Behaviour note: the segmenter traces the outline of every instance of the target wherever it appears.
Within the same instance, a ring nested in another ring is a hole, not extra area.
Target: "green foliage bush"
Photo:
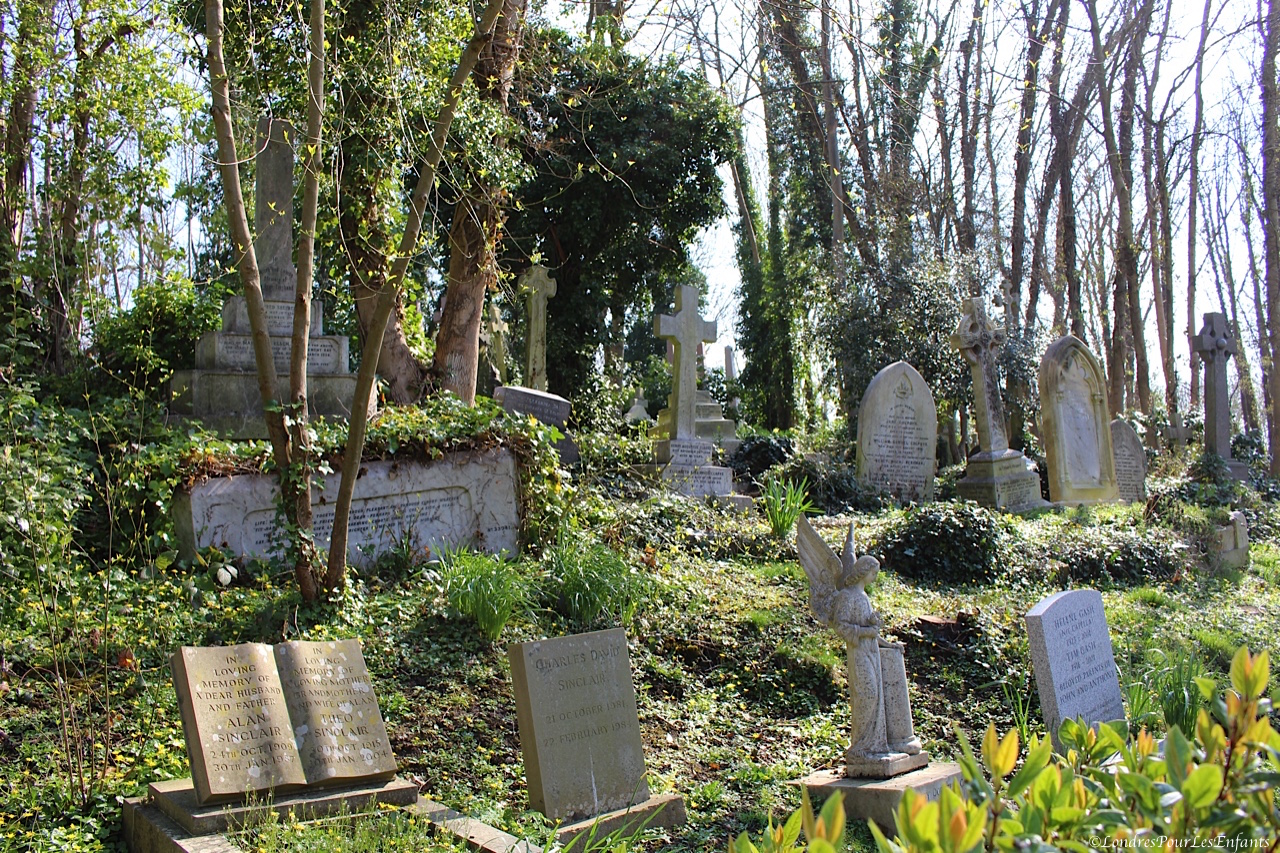
[[[984,850],[1084,850],[1125,846],[1219,846],[1229,841],[1233,849],[1268,849],[1280,835],[1280,811],[1275,804],[1280,738],[1270,724],[1271,702],[1265,697],[1270,665],[1265,651],[1254,658],[1242,647],[1235,653],[1230,670],[1230,687],[1219,696],[1213,683],[1203,678],[1196,684],[1210,707],[1198,710],[1192,733],[1172,727],[1162,749],[1145,729],[1131,736],[1122,725],[1100,724],[1096,730],[1076,720],[1066,720],[1058,733],[1066,755],[1054,755],[1049,740],[1031,740],[1025,760],[1018,767],[1019,745],[1016,732],[999,739],[993,724],[981,744],[981,762],[961,735],[963,784],[949,785],[935,803],[909,790],[898,805],[896,838],[890,842],[874,825],[871,829],[881,853],[963,853]]]
[[[546,605],[566,619],[575,630],[586,631],[605,620],[614,625],[629,625],[650,591],[650,582],[618,552],[591,537],[566,530],[558,542],[549,552],[542,596]]]
[[[839,514],[851,511],[871,512],[883,509],[889,502],[881,492],[867,488],[857,479],[855,465],[824,454],[794,456],[784,464],[773,469],[771,476],[779,476],[793,482],[804,480],[809,484],[809,496],[815,505],[828,514]]]
[[[758,482],[770,468],[784,463],[791,458],[794,452],[794,446],[790,437],[776,433],[763,433],[747,436],[731,457],[728,464],[733,469],[735,479],[742,482]]]
[[[1050,556],[1061,564],[1057,580],[1062,585],[1117,582],[1134,583],[1172,579],[1186,570],[1185,548],[1179,540],[1167,530],[1151,527],[1119,527],[1107,525],[1080,527],[1074,525],[1063,529],[1047,543]]]
[[[936,502],[908,509],[900,520],[890,526],[873,550],[879,556],[882,566],[903,577],[919,581],[949,583],[985,583],[995,579],[1007,553],[1011,532],[994,513],[972,502]]]
[[[496,641],[505,626],[515,614],[528,608],[530,597],[530,585],[515,564],[487,555],[466,551],[447,553],[442,562],[440,577],[446,600],[453,610],[475,621],[484,636],[491,641]]]

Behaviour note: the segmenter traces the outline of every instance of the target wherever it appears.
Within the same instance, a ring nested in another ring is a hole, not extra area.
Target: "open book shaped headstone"
[[[198,804],[235,802],[249,795],[294,791],[312,787],[349,785],[386,780],[395,776],[396,764],[358,639],[326,642],[286,642],[274,646],[252,643],[226,647],[182,647],[172,656],[172,667]]]

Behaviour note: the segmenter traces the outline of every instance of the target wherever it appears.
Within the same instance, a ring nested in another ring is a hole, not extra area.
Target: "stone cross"
[[[521,275],[517,285],[527,293],[528,333],[525,386],[536,390],[547,391],[546,365],[546,334],[547,300],[557,294],[556,281],[548,275],[548,269],[540,265],[534,265]]]
[[[1003,402],[1000,393],[996,357],[1005,340],[1004,329],[993,324],[986,314],[985,305],[980,297],[965,299],[961,320],[957,329],[950,337],[951,345],[960,352],[970,366],[975,397],[977,428],[982,452],[989,454],[999,454],[1009,449]]]
[[[256,187],[255,192],[255,250],[264,295],[271,300],[292,300],[296,284],[296,269],[293,262],[293,210],[294,188],[293,176],[294,156],[293,146],[294,130],[291,124],[283,120],[264,116],[259,119],[257,127]]]
[[[674,378],[670,406],[674,414],[674,433],[669,437],[674,440],[696,439],[697,351],[700,343],[714,341],[717,336],[717,322],[704,320],[698,313],[698,289],[683,284],[677,288],[675,296],[676,314],[655,316],[655,334],[673,344],[674,352]]]
[[[505,385],[508,379],[507,363],[507,355],[505,345],[505,334],[508,330],[508,325],[502,318],[497,304],[491,301],[488,308],[488,320],[490,347],[490,358],[498,372],[500,381]]]
[[[1236,343],[1231,337],[1226,317],[1223,313],[1213,312],[1203,314],[1204,324],[1201,331],[1193,340],[1193,350],[1199,354],[1205,365],[1205,389],[1204,394],[1205,416],[1205,449],[1227,460],[1231,460],[1231,420],[1229,391],[1227,373],[1227,360],[1236,353]]]

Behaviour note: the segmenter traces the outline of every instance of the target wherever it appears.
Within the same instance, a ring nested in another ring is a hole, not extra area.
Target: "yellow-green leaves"
[[[1269,657],[1266,651],[1262,651],[1256,656],[1251,656],[1246,647],[1242,646],[1235,654],[1230,669],[1230,678],[1233,688],[1247,701],[1254,701],[1261,697],[1269,678]]]
[[[1002,779],[1010,774],[1014,769],[1019,753],[1019,743],[1016,731],[1010,731],[1003,739],[999,739],[994,724],[990,724],[984,736],[982,746],[982,752],[985,765],[993,780]]]

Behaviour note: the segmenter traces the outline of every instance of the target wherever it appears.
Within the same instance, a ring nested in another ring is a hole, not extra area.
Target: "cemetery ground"
[[[651,790],[684,794],[690,822],[642,840],[644,849],[713,850],[744,829],[756,833],[798,806],[797,778],[839,764],[848,739],[843,648],[811,615],[792,535],[776,536],[761,510],[734,511],[675,496],[629,473],[648,449],[638,438],[580,434],[583,461],[570,471],[556,471],[545,431],[483,407],[466,423],[414,441],[421,424],[388,425],[371,437],[372,454],[420,453],[467,432],[514,443],[525,460],[526,534],[541,544],[509,563],[462,552],[430,554],[412,543],[353,573],[342,597],[319,607],[302,607],[285,563],[235,565],[210,550],[185,563],[164,551],[163,487],[202,465],[254,466],[256,457],[192,456],[191,445],[133,446],[111,470],[133,486],[93,495],[93,476],[76,481],[73,438],[5,461],[5,581],[0,590],[0,851],[117,849],[121,797],[141,794],[149,782],[189,775],[168,657],[176,646],[360,637],[401,770],[435,801],[541,845],[551,827],[528,806],[506,647],[508,643],[618,625],[627,630]],[[1184,460],[1158,459],[1149,503],[1006,516],[954,501],[954,471],[939,478],[939,502],[906,509],[884,505],[854,486],[838,440],[813,438],[773,476],[803,476],[818,510],[814,525],[835,545],[854,521],[859,549],[878,555],[884,567],[870,594],[890,636],[904,642],[917,733],[937,760],[958,755],[957,730],[976,744],[987,727],[1043,734],[1022,616],[1036,601],[1068,585],[1102,589],[1130,721],[1158,732],[1195,711],[1194,675],[1222,682],[1237,646],[1271,650],[1280,628],[1280,516],[1265,478],[1248,485],[1195,481]],[[390,813],[361,828],[272,826],[239,840],[249,850],[454,849],[454,841]],[[1228,505],[1247,511],[1253,544],[1251,566],[1235,571],[1218,566],[1207,546]],[[93,498],[117,500],[105,527],[94,527]],[[853,827],[852,849],[872,849],[866,827]],[[130,502],[149,507],[126,532]],[[96,541],[118,528],[110,554]]]

